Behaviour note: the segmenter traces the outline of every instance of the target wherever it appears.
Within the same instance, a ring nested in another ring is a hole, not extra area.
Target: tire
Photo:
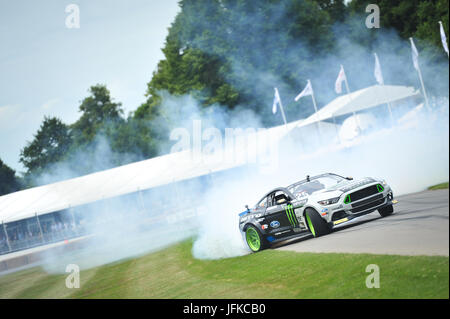
[[[386,206],[382,208],[378,209],[379,214],[383,217],[385,217],[391,215],[393,212],[393,205],[390,205]]]
[[[250,225],[246,227],[245,232],[245,239],[248,246],[252,252],[257,252],[267,248],[268,245],[265,239],[257,228],[252,225]]]
[[[308,228],[313,235],[315,237],[319,237],[327,234],[330,232],[330,228],[328,224],[315,210],[311,208],[307,208],[305,214],[305,220],[306,218]]]

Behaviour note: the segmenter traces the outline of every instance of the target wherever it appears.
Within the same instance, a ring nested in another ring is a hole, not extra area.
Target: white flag
[[[341,65],[340,71],[336,80],[335,85],[335,90],[337,94],[341,94],[342,92],[342,83],[345,79],[346,81],[346,77],[343,66]]]
[[[449,51],[447,43],[447,41],[445,33],[442,22],[440,21],[439,20],[440,28],[440,32],[442,44],[444,49],[448,56],[449,56]]]
[[[376,53],[374,53],[375,59],[375,64],[374,75],[377,82],[381,85],[385,84],[384,83],[384,82],[381,69],[380,63],[378,57]]]
[[[312,88],[311,83],[308,79],[308,83],[307,85],[300,94],[296,97],[295,96],[295,101],[298,101],[301,97],[309,95],[313,95],[313,91]]]
[[[415,70],[419,70],[418,58],[419,54],[416,47],[415,46],[414,42],[412,37],[410,37],[411,46],[412,50],[412,56],[414,67],[417,69]]]
[[[274,115],[277,111],[277,105],[280,104],[281,104],[281,100],[277,88],[274,88],[275,90],[273,105],[272,111]]]

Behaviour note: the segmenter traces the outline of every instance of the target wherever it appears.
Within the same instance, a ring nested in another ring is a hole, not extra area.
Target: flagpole
[[[346,73],[344,79],[344,80],[346,87],[347,93],[350,94],[350,92],[347,80]],[[343,69],[344,69],[342,64],[341,67]]]
[[[317,107],[314,95],[314,90],[310,90],[312,91],[311,97],[312,96],[313,103],[315,110],[315,111],[317,115]],[[308,83],[312,89],[312,86],[310,80],[308,80]]]
[[[430,105],[429,107],[428,99],[424,85],[424,82],[423,81],[421,71],[419,66],[418,71],[419,77],[421,84],[425,100],[427,107],[428,110],[430,110]]]
[[[348,84],[346,75],[345,74],[344,81],[344,82],[346,86],[347,94],[349,95],[349,99],[352,100],[351,93],[349,89],[349,85]],[[359,131],[362,132],[361,125],[360,126],[359,120],[356,116],[356,115],[355,111],[352,111],[354,119],[355,117],[355,122],[358,127]],[[342,64],[341,67],[343,68]]]
[[[312,94],[311,94],[314,107],[316,115],[316,116],[318,119],[318,127],[319,133],[322,137],[322,132],[320,126],[320,118],[318,114],[318,111],[316,103],[314,93],[314,89],[313,91],[312,86],[310,81],[308,78],[308,84],[311,88]]]
[[[418,61],[418,57],[417,60],[417,69],[419,77],[420,82],[422,87],[422,89],[424,96],[425,101],[428,111],[430,111],[430,107],[428,101],[428,99],[424,85],[420,68]],[[412,36],[409,38],[412,45],[414,45]]]
[[[275,93],[277,97],[277,99],[279,103],[283,119],[283,120],[285,124],[286,129],[288,129],[286,117],[284,111],[284,109],[282,103],[281,98],[280,96],[277,88],[275,88]]]
[[[346,75],[345,74],[344,81],[344,82],[346,86],[347,93],[349,96],[350,100],[352,100],[350,93],[351,93],[349,89],[349,85],[348,84]],[[354,111],[353,112],[354,117],[356,115]],[[342,64],[341,67],[343,68]]]
[[[281,97],[280,100],[280,107],[282,115],[286,128],[287,128],[287,122],[286,117],[284,111],[283,104],[282,106]]]
[[[375,61],[375,74],[376,72],[377,74],[376,70],[378,69],[380,78],[378,78],[376,74],[375,75],[377,81],[380,85],[384,86],[384,80],[382,75],[381,66],[377,55],[374,51]],[[395,122],[394,123],[394,118],[392,112],[390,102],[386,102],[390,116],[391,121],[391,125],[393,126]]]

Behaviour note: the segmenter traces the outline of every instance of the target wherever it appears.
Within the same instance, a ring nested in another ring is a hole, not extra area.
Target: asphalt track
[[[278,244],[274,249],[303,252],[369,253],[374,254],[413,255],[436,255],[449,256],[449,189],[441,190],[426,191],[397,197],[398,203],[394,205],[394,213],[387,217],[383,218],[376,212],[371,213],[342,226],[326,236],[314,238],[310,235]]]
[[[434,255],[449,256],[449,190],[441,190],[427,191],[396,197],[399,202],[394,207],[394,213],[390,216],[383,218],[376,212],[351,221],[350,223],[343,225],[329,234],[315,239],[310,235],[277,244],[274,249],[300,252],[353,253],[387,254],[400,255]],[[51,249],[68,250],[75,249],[78,242],[82,242],[85,238],[68,240],[69,245],[65,242],[33,248],[18,252],[0,256],[0,275],[41,264],[41,254]]]

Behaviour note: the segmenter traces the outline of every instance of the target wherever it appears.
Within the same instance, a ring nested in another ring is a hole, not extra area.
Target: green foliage
[[[403,43],[393,38],[389,39],[390,30],[396,30],[402,39],[407,40],[410,36],[417,37],[422,59],[429,61],[430,67],[422,69],[426,80],[431,79],[437,71],[440,77],[445,70],[436,69],[433,62],[442,61],[444,55],[440,41],[437,21],[442,20],[448,31],[448,0],[440,0],[435,4],[427,1],[353,0],[346,6],[344,1],[322,0],[264,0],[260,1],[228,0],[217,1],[203,0],[182,0],[179,5],[182,9],[171,26],[163,50],[166,58],[161,61],[148,86],[147,94],[149,98],[147,109],[141,106],[136,113],[143,117],[149,106],[156,108],[162,105],[162,90],[175,95],[191,94],[204,106],[219,104],[229,109],[241,107],[255,111],[266,125],[273,125],[275,117],[270,116],[270,106],[273,96],[273,87],[278,86],[282,96],[293,97],[305,84],[307,79],[317,77],[316,81],[322,84],[316,95],[319,105],[330,101],[330,95],[323,87],[332,88],[337,70],[324,70],[324,64],[330,56],[347,64],[351,72],[362,74],[368,64],[352,66],[352,61],[373,61],[373,51],[384,51],[400,58],[395,62],[398,67],[404,63],[411,68],[410,51],[407,41]],[[367,29],[364,23],[367,15],[365,8],[371,2],[380,6],[381,29]],[[308,100],[304,101],[301,109],[293,102],[284,103],[289,117],[299,118],[310,114],[313,109]],[[393,71],[391,81],[416,86],[416,75],[403,67],[408,76]],[[444,91],[446,82],[431,88],[432,93]],[[355,89],[374,84],[363,79]],[[393,68],[392,63],[385,68]],[[358,51],[353,50],[359,44]]]
[[[448,63],[446,68],[444,67],[448,59],[446,54],[442,47],[438,21],[442,21],[447,37],[449,33],[449,0],[443,0],[429,1],[423,0],[352,0],[349,5],[349,11],[353,14],[364,12],[366,7],[370,2],[378,5],[380,9],[380,29],[371,29],[371,32],[378,36],[393,30],[404,40],[403,44],[391,49],[400,59],[396,62],[400,64],[401,56],[411,56],[411,52],[409,38],[413,37],[420,56],[419,60],[421,65],[421,69],[423,76],[429,95],[448,95]],[[420,85],[416,79],[417,77],[411,63],[407,63],[408,68],[399,74],[398,81],[407,85],[413,85],[417,87]],[[374,41],[372,36],[371,41],[377,45],[374,50],[385,43],[382,41]],[[363,35],[368,33],[361,30],[360,34]],[[365,41],[360,36],[359,41]],[[405,77],[401,82],[401,76]],[[365,46],[368,43],[362,42]]]
[[[442,21],[445,31],[448,38],[449,30],[449,0],[440,0],[431,2],[429,1],[424,1],[420,2],[417,8],[417,29],[414,35],[420,39],[423,39],[439,48],[442,54],[446,54],[441,50],[442,45],[439,31],[439,26],[438,21]]]
[[[313,72],[314,66],[312,52],[326,54],[332,46],[332,37],[330,30],[332,21],[327,13],[313,1],[275,1],[271,0],[261,1],[208,1],[204,0],[190,1],[180,1],[181,11],[170,28],[164,49],[165,59],[159,63],[158,68],[148,86],[147,94],[153,98],[152,105],[157,105],[161,103],[160,91],[165,90],[174,95],[191,94],[205,106],[219,104],[232,109],[239,104],[260,114],[267,113],[267,102],[272,100],[274,81],[267,78],[269,74],[277,74],[280,79],[274,79],[277,83],[285,82],[291,84],[290,90],[292,94],[306,79],[305,74]],[[342,9],[342,1],[337,1],[335,6],[322,0],[322,4],[330,10]],[[293,54],[292,46],[298,40],[299,50]],[[261,74],[263,68],[267,74]]]
[[[19,178],[15,176],[15,171],[8,166],[0,159],[0,196],[3,195],[13,192],[18,191],[20,188],[20,182]]]
[[[449,9],[449,0],[443,0],[430,1],[420,0],[352,0],[349,5],[350,12],[363,12],[368,4],[372,3],[378,5],[380,9],[380,20],[381,28],[392,28],[396,30],[402,38],[407,39],[410,37],[418,38],[428,45],[433,45],[441,49],[441,44],[438,21],[442,21],[448,34]]]
[[[155,135],[150,121],[146,120],[137,119],[130,117],[127,121],[120,124],[115,128],[115,130],[108,134],[110,137],[110,145],[112,150],[117,153],[131,156],[131,158],[125,162],[136,161],[143,158],[149,158],[157,155],[157,150],[158,146],[156,142],[156,133]],[[126,161],[121,161],[119,162],[123,163]]]
[[[158,148],[155,137],[157,137],[148,118],[130,117],[124,120],[121,104],[114,102],[108,89],[103,85],[94,85],[89,90],[90,95],[83,100],[79,107],[81,114],[80,118],[71,125],[66,125],[56,118],[45,118],[33,140],[22,150],[20,160],[27,169],[25,180],[26,186],[34,186],[36,177],[40,176],[44,173],[50,173],[60,168],[67,170],[70,166],[70,176],[62,173],[61,178],[68,178],[74,174],[82,175],[155,156]]]
[[[422,71],[426,83],[431,83],[435,78],[444,79],[427,88],[430,94],[448,92],[448,68],[439,67],[447,60],[441,44],[438,21],[441,20],[448,35],[448,0],[427,1],[419,0],[352,0],[347,6],[343,0],[180,0],[181,9],[171,26],[163,49],[164,56],[147,86],[146,99],[128,118],[124,118],[121,103],[114,102],[106,86],[98,84],[89,88],[89,96],[84,99],[79,107],[81,114],[76,122],[68,126],[56,119],[46,118],[36,136],[22,151],[20,160],[28,170],[28,174],[40,174],[52,164],[68,161],[76,161],[83,155],[85,160],[75,167],[81,175],[99,169],[95,153],[100,145],[107,145],[111,156],[100,168],[107,168],[154,156],[166,146],[170,130],[175,123],[174,113],[184,114],[188,106],[181,103],[175,109],[164,104],[168,96],[190,96],[200,104],[205,114],[212,114],[216,109],[254,111],[266,126],[281,124],[281,119],[271,114],[274,85],[280,90],[286,114],[289,119],[306,117],[314,111],[310,98],[294,104],[293,98],[306,83],[307,78],[312,80],[318,105],[323,105],[335,97],[333,87],[340,63],[345,65],[351,88],[355,90],[375,83],[371,71],[374,51],[379,54],[384,70],[389,70],[386,82],[418,86],[418,80],[412,65],[408,37],[414,37],[420,53],[420,60],[430,62]],[[366,7],[370,2],[380,6],[381,29],[369,29],[365,27]]]
[[[119,125],[124,121],[122,117],[123,111],[121,108],[121,103],[114,103],[111,98],[109,90],[103,85],[98,84],[89,88],[90,96],[84,99],[79,107],[79,111],[83,114],[75,123],[71,125],[74,137],[74,147],[76,148],[82,145],[90,144],[99,132],[108,131],[108,127]]]
[[[72,144],[72,138],[70,134],[68,126],[63,123],[60,119],[53,117],[45,117],[44,120],[34,138],[32,142],[28,142],[26,146],[22,150],[20,156],[20,162],[28,169],[27,174],[39,174],[51,164],[59,161],[63,159]]]
[[[343,0],[317,0],[315,1],[319,4],[320,8],[328,13],[330,17],[333,22],[341,22],[345,21],[348,17],[349,13],[349,11]]]
[[[96,84],[89,89],[90,95],[83,100],[79,108],[81,115],[79,119],[75,123],[71,125],[71,131],[74,138],[74,142],[69,152],[67,160],[77,162],[77,166],[73,168],[79,174],[86,174],[102,169],[106,169],[136,161],[156,155],[156,147],[152,137],[149,123],[138,118],[129,117],[127,120],[123,116],[123,110],[120,102],[114,102],[109,91],[105,85]],[[103,157],[99,158],[97,153],[103,153]],[[84,161],[77,161],[81,156]]]
[[[428,190],[432,190],[447,189],[449,188],[449,182],[446,182],[442,183],[428,187]]]

